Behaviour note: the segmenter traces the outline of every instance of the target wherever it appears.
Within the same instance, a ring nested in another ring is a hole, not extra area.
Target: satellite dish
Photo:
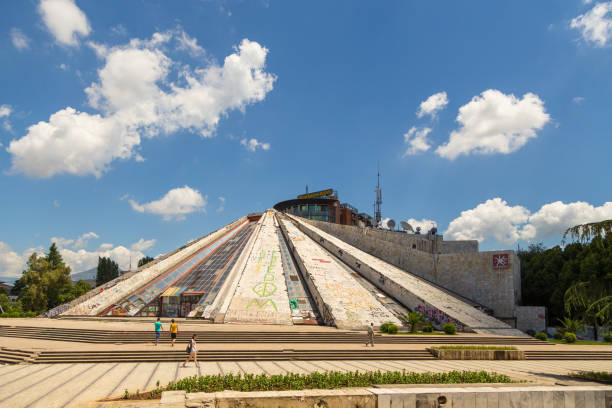
[[[393,219],[389,219],[386,223],[386,225],[389,230],[393,230],[395,227],[395,221]]]
[[[405,232],[414,232],[414,230],[412,226],[408,223],[405,221],[400,221],[400,224],[402,228]]]
[[[421,227],[417,227],[416,230],[415,234],[420,234],[421,230]]]

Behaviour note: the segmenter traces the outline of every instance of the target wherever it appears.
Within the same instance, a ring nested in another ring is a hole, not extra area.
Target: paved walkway
[[[401,361],[397,360],[348,361],[202,362],[198,370],[192,363],[184,369],[180,363],[120,363],[96,364],[8,365],[0,366],[0,407],[38,407],[43,408],[97,406],[90,402],[105,398],[122,396],[126,389],[131,392],[154,389],[158,383],[163,386],[171,381],[194,375],[241,373],[265,374],[302,373],[333,371],[405,370],[419,372],[437,372],[455,370],[487,370],[509,375],[513,378],[546,384],[568,381],[560,376],[576,370],[601,370],[612,371],[612,361]]]

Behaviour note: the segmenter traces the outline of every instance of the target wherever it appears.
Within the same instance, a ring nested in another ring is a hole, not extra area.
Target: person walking
[[[176,324],[174,319],[171,320],[170,330],[171,344],[173,348],[174,346],[174,344],[177,336],[178,330],[178,325]]]
[[[187,347],[187,351],[189,355],[185,362],[184,361],[183,367],[186,367],[186,365],[192,357],[193,357],[195,364],[196,367],[199,367],[197,360],[197,345],[196,341],[197,335],[193,334],[189,344]]]
[[[369,343],[373,348],[374,346],[374,335],[373,322],[371,322],[370,326],[367,327],[368,342],[365,343],[366,347],[367,347]]]
[[[162,321],[161,323],[159,316],[154,324],[155,326],[155,335],[156,337],[155,342],[155,346],[159,345],[158,344],[158,342],[161,336],[162,328]]]

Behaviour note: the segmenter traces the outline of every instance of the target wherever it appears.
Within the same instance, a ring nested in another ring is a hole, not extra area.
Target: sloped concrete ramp
[[[320,246],[285,218],[280,218],[281,228],[292,252],[300,268],[325,323],[332,324],[341,329],[364,329],[372,323],[376,328],[386,321],[401,325],[398,319],[389,311],[348,272]]]
[[[240,280],[224,318],[224,323],[292,324],[291,312],[281,257],[280,245],[273,213],[269,210],[262,217],[260,230],[243,271]]]
[[[300,218],[288,215],[295,225],[293,228],[300,231],[333,253],[383,291],[413,310],[418,310],[439,325],[449,321],[454,324],[462,331],[471,331],[483,334],[515,336],[525,336],[524,333],[458,299],[415,276],[354,247],[339,239],[303,221]],[[289,231],[292,224],[287,221],[282,221]]]

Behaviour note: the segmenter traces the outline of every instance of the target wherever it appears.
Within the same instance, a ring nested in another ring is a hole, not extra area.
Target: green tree
[[[98,286],[103,284],[119,276],[119,271],[118,264],[109,258],[105,257],[99,257],[98,266],[97,265],[96,285]]]
[[[154,258],[147,256],[146,256],[142,258],[138,261],[138,267],[140,267],[154,260]]]

